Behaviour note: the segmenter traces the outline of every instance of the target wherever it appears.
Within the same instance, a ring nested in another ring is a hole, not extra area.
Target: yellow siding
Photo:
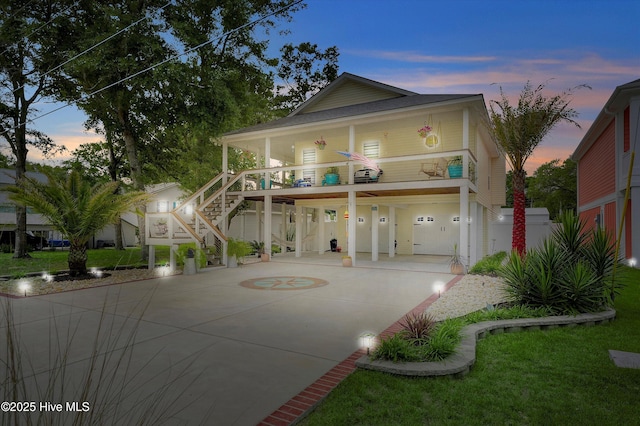
[[[492,205],[502,206],[506,204],[506,163],[504,157],[501,156],[496,158],[491,158],[491,167],[492,171],[491,180],[491,185]]]
[[[392,92],[353,81],[349,81],[342,85],[339,89],[334,91],[326,96],[315,104],[308,107],[304,110],[304,113],[316,112],[329,109],[387,99],[399,97],[397,93]]]

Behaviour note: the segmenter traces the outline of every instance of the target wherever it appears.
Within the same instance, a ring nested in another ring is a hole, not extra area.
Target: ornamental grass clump
[[[612,279],[613,268],[616,262],[614,244],[610,234],[600,227],[586,231],[584,222],[572,212],[565,212],[560,216],[561,226],[554,231],[551,237],[544,240],[541,247],[530,250],[524,257],[513,251],[500,273],[505,281],[507,292],[512,303],[535,307],[543,307],[553,314],[574,314],[600,311],[612,305],[615,294],[620,290],[620,285]]]
[[[453,354],[462,337],[460,333],[464,323],[458,319],[448,319],[437,324],[431,316],[423,313],[423,314],[405,316],[401,322],[404,329],[387,338],[383,338],[372,354],[372,359],[385,360],[396,362],[429,362],[440,361]]]
[[[428,340],[436,326],[436,321],[432,316],[425,313],[415,314],[409,312],[400,322],[400,324],[403,328],[403,336],[414,343],[414,345],[419,345]]]

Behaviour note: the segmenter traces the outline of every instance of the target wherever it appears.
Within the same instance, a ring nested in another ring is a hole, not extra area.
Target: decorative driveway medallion
[[[270,277],[256,278],[244,281],[239,284],[241,286],[252,289],[271,290],[296,290],[307,289],[324,286],[328,284],[328,282],[321,279],[309,277],[285,276],[279,277]]]

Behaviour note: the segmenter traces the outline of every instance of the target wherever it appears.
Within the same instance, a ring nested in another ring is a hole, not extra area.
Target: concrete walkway
[[[448,283],[454,276],[443,272],[424,272],[435,268],[406,268],[396,261],[393,267],[383,264],[344,268],[328,256],[319,262],[308,259],[282,256],[280,260],[245,265],[235,269],[214,268],[189,276],[176,276],[10,301],[22,342],[27,347],[28,370],[36,373],[40,380],[48,378],[52,362],[50,349],[62,342],[69,347],[66,373],[72,383],[78,383],[86,370],[94,347],[107,361],[109,376],[127,383],[125,391],[120,390],[122,408],[140,405],[142,396],[167,386],[162,406],[171,414],[173,424],[255,425],[359,349],[359,336],[365,332],[380,333],[431,295],[436,282]],[[263,277],[310,277],[327,281],[326,285],[310,288],[301,286],[285,290],[247,288],[238,284],[243,281]],[[132,349],[132,359],[116,367],[117,359],[127,345]],[[59,397],[61,404],[72,398],[67,394]],[[6,345],[6,333],[2,332],[0,345]],[[128,416],[119,424],[128,424]]]

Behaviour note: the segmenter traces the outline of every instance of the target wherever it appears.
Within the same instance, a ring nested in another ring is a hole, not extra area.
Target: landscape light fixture
[[[31,284],[25,281],[21,281],[18,286],[20,291],[23,292],[24,292],[24,296],[27,297],[27,293],[31,288]]]
[[[443,282],[438,281],[434,283],[433,288],[434,292],[437,291],[438,293],[438,298],[440,298],[441,294],[444,289],[445,286]]]
[[[371,333],[365,333],[360,336],[361,344],[362,347],[366,348],[367,354],[368,355],[370,354],[370,350],[372,347],[375,341],[375,334]]]

